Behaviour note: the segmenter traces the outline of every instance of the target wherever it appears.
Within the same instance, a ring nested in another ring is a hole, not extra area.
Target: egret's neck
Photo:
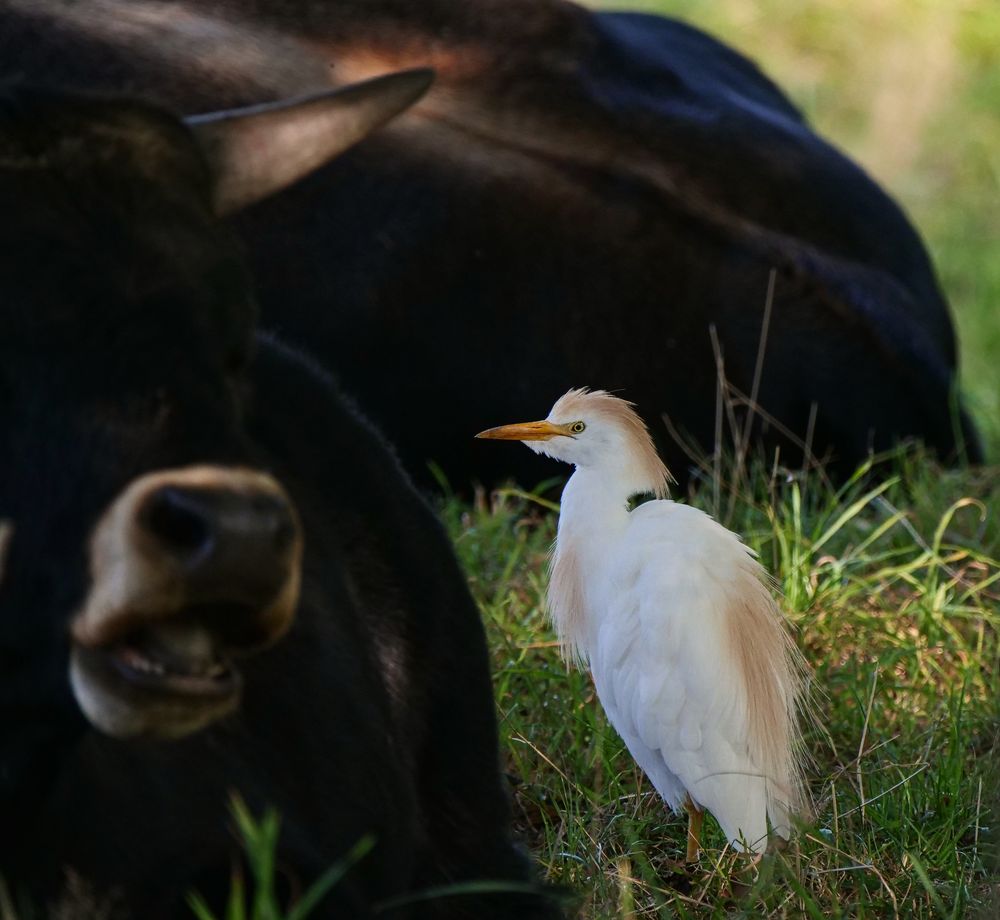
[[[615,543],[628,524],[627,493],[625,485],[610,482],[596,470],[577,468],[563,490],[549,589],[549,604],[551,616],[566,657],[585,662],[589,660],[595,605],[601,605],[594,589],[600,579],[595,580]]]
[[[559,526],[560,534],[577,538],[588,537],[593,530],[595,536],[603,531],[609,534],[626,524],[628,511],[627,507],[628,499],[635,491],[622,482],[611,479],[597,469],[576,468],[562,492]]]
[[[561,518],[568,514],[572,524],[581,524],[587,520],[608,526],[624,525],[627,519],[629,499],[638,494],[645,493],[663,494],[666,476],[666,470],[653,453],[654,463],[618,463],[595,466],[577,466],[565,487],[562,498]]]

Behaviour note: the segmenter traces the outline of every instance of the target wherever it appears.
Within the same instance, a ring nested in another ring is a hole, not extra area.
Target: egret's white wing
[[[771,604],[751,553],[735,536],[699,510],[665,500],[640,505],[629,517],[629,526],[616,552],[595,580],[605,587],[596,601],[605,610],[592,643],[591,663],[599,695],[611,721],[666,802],[676,809],[686,789],[696,803],[712,812],[734,845],[744,839],[755,851],[764,849],[768,815],[779,834],[788,835],[788,804],[795,796],[788,738],[781,739],[777,756],[753,734],[759,724],[753,717],[745,664],[734,644],[734,628],[741,629],[739,605],[748,601]],[[791,685],[773,690],[785,677],[781,666],[772,674],[757,675],[772,692],[795,694]],[[784,666],[785,646],[780,643],[773,652]],[[752,667],[770,669],[767,661],[751,661]]]

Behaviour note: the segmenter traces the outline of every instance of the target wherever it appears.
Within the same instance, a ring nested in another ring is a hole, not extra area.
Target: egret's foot
[[[790,840],[780,836],[776,833],[769,834],[765,853],[768,855],[779,853],[784,853],[790,847]]]
[[[700,838],[704,816],[704,809],[698,807],[689,796],[685,797],[684,807],[688,814],[687,849],[686,862],[690,864],[698,862],[700,853]]]

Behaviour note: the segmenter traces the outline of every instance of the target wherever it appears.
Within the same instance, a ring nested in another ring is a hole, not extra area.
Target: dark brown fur
[[[62,85],[133,92],[190,112],[271,99],[418,64],[437,67],[438,87],[413,112],[317,177],[239,219],[260,283],[264,320],[322,355],[390,435],[410,468],[422,476],[431,457],[454,479],[545,478],[545,469],[532,456],[485,450],[469,437],[489,418],[520,418],[580,382],[623,392],[649,421],[664,459],[683,483],[688,463],[659,420],[664,412],[706,450],[714,447],[717,380],[709,329],[718,335],[730,384],[751,392],[769,275],[777,275],[758,403],[794,436],[756,420],[752,442],[792,465],[803,459],[801,442],[811,430],[811,454],[832,456],[835,474],[903,438],[920,437],[946,458],[980,455],[975,430],[951,402],[957,360],[951,321],[923,246],[899,209],[856,167],[811,132],[790,102],[748,61],[696,31],[662,18],[595,13],[559,0],[190,0],[184,2],[9,0],[0,6],[0,56],[7,71]],[[416,418],[401,392],[430,407],[433,418]]]

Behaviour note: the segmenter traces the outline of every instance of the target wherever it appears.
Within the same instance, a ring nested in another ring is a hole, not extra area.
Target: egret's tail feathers
[[[738,851],[763,853],[767,845],[769,806],[766,783],[762,777],[747,774],[741,771],[729,773],[719,773],[706,778],[706,782],[696,784],[694,799],[699,806],[705,808],[715,817],[730,843]]]
[[[715,775],[706,782],[696,784],[695,788],[701,787],[701,796],[694,794],[696,803],[713,814],[734,849],[742,852],[763,853],[768,847],[768,842],[776,836],[788,841],[794,827],[794,818],[800,814],[800,802],[794,789],[781,788],[763,777],[734,772],[730,775]]]
[[[767,807],[767,815],[772,835],[788,840],[793,832],[793,817],[799,814],[798,801],[793,807],[788,795],[770,795]]]

